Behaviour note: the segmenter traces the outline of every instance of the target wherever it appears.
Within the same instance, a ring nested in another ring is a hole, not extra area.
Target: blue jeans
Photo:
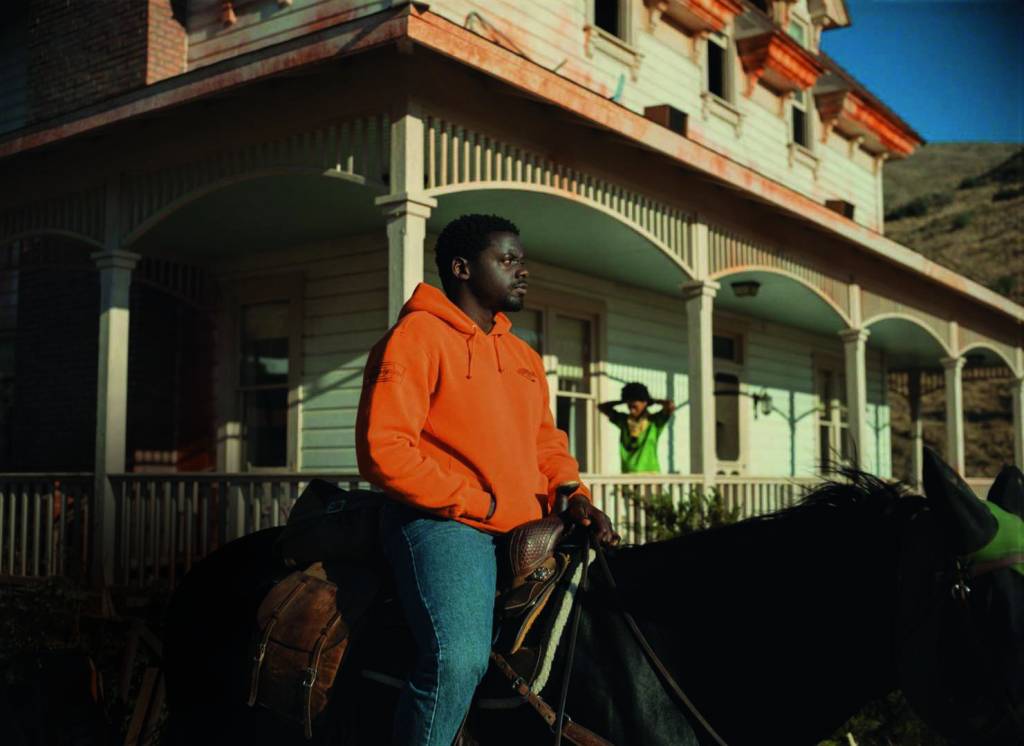
[[[487,669],[493,633],[493,609],[496,581],[495,537],[455,521],[434,517],[390,501],[383,509],[382,536],[384,551],[394,571],[398,596],[415,639],[417,653],[411,676],[400,696],[393,730],[393,746],[451,746],[469,706],[476,688]]]

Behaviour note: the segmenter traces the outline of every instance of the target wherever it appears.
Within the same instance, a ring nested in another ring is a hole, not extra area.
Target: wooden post
[[[715,412],[712,343],[712,323],[713,301],[719,287],[717,282],[708,280],[685,284],[682,289],[686,307],[688,331],[688,375],[689,399],[690,473],[702,475],[702,486],[705,491],[713,486],[717,462],[715,448]]]
[[[116,500],[108,474],[125,472],[129,329],[129,301],[131,273],[140,257],[136,254],[115,249],[111,249],[91,255],[100,273],[100,298],[95,459],[94,463],[95,499],[93,542],[93,581],[104,586],[113,581],[114,564]]]
[[[965,357],[949,357],[941,360],[944,369],[945,379],[946,455],[946,459],[962,477],[965,473],[964,427],[963,416],[962,371],[966,361]]]
[[[866,341],[870,333],[867,329],[857,328],[840,331],[840,336],[844,345],[844,353],[846,388],[846,398],[848,417],[848,432],[852,442],[850,450],[853,463],[857,468],[866,469],[872,465],[868,457],[868,441],[866,381]]]

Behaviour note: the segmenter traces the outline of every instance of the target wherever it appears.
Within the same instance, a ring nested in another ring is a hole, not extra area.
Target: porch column
[[[402,307],[424,275],[423,262],[426,221],[437,202],[423,194],[425,180],[423,144],[424,140],[424,126],[422,114],[416,104],[409,103],[402,114],[394,118],[390,126],[390,157],[389,176],[390,194],[377,198],[375,203],[382,208],[387,222],[389,282],[388,310],[389,325],[395,322]]]
[[[95,495],[93,526],[92,569],[93,579],[98,583],[108,584],[113,581],[116,507],[114,492],[108,480],[108,474],[125,472],[129,329],[129,299],[132,271],[140,257],[136,254],[120,250],[108,250],[91,255],[100,273],[100,301],[98,351],[96,445],[94,465]]]
[[[946,450],[946,458],[949,463],[962,477],[965,473],[964,427],[963,418],[962,371],[967,359],[961,356],[941,359],[944,370],[945,384],[945,417],[947,445]]]
[[[712,325],[713,302],[720,284],[710,279],[684,284],[682,288],[686,309],[688,333],[689,436],[690,440],[690,473],[703,475],[705,488],[712,486],[717,465],[715,446],[715,412],[712,343],[713,334]]]
[[[869,463],[868,455],[866,449],[869,442],[867,416],[866,375],[866,341],[870,333],[866,328],[845,329],[839,333],[844,345],[844,354],[846,389],[846,398],[848,417],[848,433],[851,440],[850,449],[853,464],[856,468],[865,469]]]
[[[1024,470],[1024,377],[1013,379],[1012,384],[1013,420],[1014,446],[1014,464]]]
[[[424,253],[427,221],[437,201],[423,196],[413,197],[406,194],[380,197],[376,203],[384,209],[388,242],[388,322],[389,326],[397,320],[400,310],[424,276]]]
[[[923,425],[921,417],[921,371],[917,369],[908,371],[908,395],[910,415],[910,428],[912,452],[912,466],[911,477],[913,484],[916,488],[921,489],[923,484]]]

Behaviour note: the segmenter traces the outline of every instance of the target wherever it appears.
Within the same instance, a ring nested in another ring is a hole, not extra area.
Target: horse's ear
[[[929,502],[945,529],[945,534],[951,550],[957,555],[967,555],[978,551],[994,538],[998,529],[996,519],[960,476],[931,449],[926,447],[923,456],[923,475],[924,489]]]
[[[1013,513],[1024,519],[1024,474],[1017,466],[1009,465],[1003,468],[993,483],[988,494],[988,500],[998,505],[1008,512]]]

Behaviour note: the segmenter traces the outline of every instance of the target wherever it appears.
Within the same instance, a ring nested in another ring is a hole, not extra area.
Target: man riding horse
[[[394,721],[393,743],[402,746],[448,746],[458,732],[476,688],[486,671],[492,639],[492,615],[496,584],[496,537],[522,524],[553,512],[558,496],[568,497],[567,520],[590,528],[601,543],[614,544],[620,540],[607,516],[593,505],[563,433],[554,427],[545,372],[539,355],[513,334],[506,312],[521,311],[527,287],[525,256],[516,225],[498,216],[465,215],[447,224],[437,240],[436,259],[444,292],[421,283],[392,327],[370,352],[359,408],[356,441],[360,474],[391,497],[383,510],[382,543],[396,580],[397,594],[418,646],[414,668],[401,694]]]

